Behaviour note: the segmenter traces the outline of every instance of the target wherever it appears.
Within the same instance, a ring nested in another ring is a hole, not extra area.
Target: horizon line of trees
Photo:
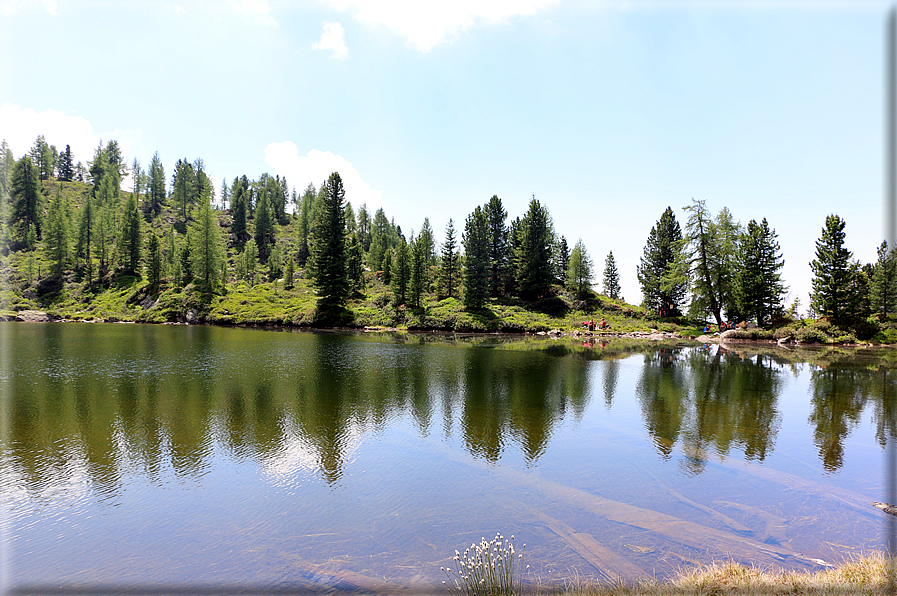
[[[498,195],[467,215],[459,231],[451,218],[440,243],[428,219],[408,235],[380,208],[372,214],[364,203],[356,211],[347,199],[337,172],[317,188],[310,182],[300,195],[284,178],[263,173],[254,181],[243,175],[221,183],[220,210],[212,209],[216,194],[202,160],[177,159],[169,183],[157,152],[145,171],[136,158],[128,167],[116,140],[98,146],[87,166],[75,164],[69,146],[59,152],[40,135],[31,149],[17,161],[5,141],[0,142],[0,241],[3,253],[40,250],[55,277],[70,272],[91,284],[114,271],[136,275],[144,273],[156,292],[165,282],[182,288],[192,283],[204,293],[222,292],[228,283],[281,279],[291,288],[297,270],[306,269],[324,305],[339,307],[365,290],[365,270],[373,272],[392,292],[395,303],[420,307],[425,296],[460,298],[468,309],[482,309],[490,298],[513,297],[532,302],[550,296],[560,285],[581,301],[589,297],[596,274],[594,262],[580,238],[571,249],[565,237],[557,234],[547,207],[533,196],[525,213],[511,221]],[[669,206],[649,233],[636,273],[643,295],[642,306],[664,317],[686,314],[700,320],[755,320],[759,326],[798,312],[800,301],[797,297],[787,313],[783,302],[787,289],[780,273],[784,265],[777,234],[765,218],[741,226],[724,206],[714,218],[703,200],[691,200],[683,229]],[[813,315],[844,323],[893,312],[897,301],[897,255],[883,242],[876,263],[862,264],[844,247],[844,220],[829,214],[816,245],[809,309]],[[602,281],[604,296],[621,300],[619,274],[612,250],[605,259]],[[49,179],[86,183],[79,206],[72,205],[58,184],[54,197],[44,197],[44,187]],[[159,235],[155,230],[164,211],[172,221]],[[131,174],[132,192],[121,192],[122,179]]]

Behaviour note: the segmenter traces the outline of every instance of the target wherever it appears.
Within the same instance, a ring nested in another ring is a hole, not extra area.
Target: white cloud
[[[423,2],[419,0],[322,0],[339,11],[352,13],[357,20],[372,26],[383,25],[405,38],[411,46],[423,52],[427,52],[450,36],[482,24],[498,24],[516,16],[528,16],[558,4],[561,0],[447,0]]]
[[[319,50],[332,50],[332,57],[336,59],[347,59],[349,52],[344,40],[344,27],[338,22],[324,22],[322,35],[320,41],[313,44],[311,48]]]
[[[0,14],[5,15],[11,15],[19,12],[24,8],[34,6],[37,4],[31,0],[0,0]],[[57,9],[57,4],[56,0],[41,0],[40,4],[43,6],[47,13],[53,16],[58,16]]]
[[[300,156],[297,146],[291,141],[285,141],[281,143],[270,143],[265,150],[265,162],[273,169],[275,174],[286,177],[289,184],[301,193],[310,181],[317,187],[327,180],[332,172],[338,172],[343,182],[346,199],[356,208],[363,203],[367,204],[369,209],[381,207],[381,192],[371,189],[351,163],[344,158],[329,151],[311,150],[304,156]]]
[[[0,106],[0,135],[6,140],[17,159],[23,156],[33,145],[38,135],[43,135],[48,144],[55,145],[58,151],[64,150],[66,145],[70,145],[76,161],[86,162],[91,159],[101,137],[94,133],[91,123],[81,116],[72,116],[50,108],[40,113],[31,108],[25,108],[9,103],[5,103]]]
[[[277,22],[271,14],[271,8],[267,0],[231,0],[231,6],[237,13],[245,17],[251,18],[266,25],[277,25]]]

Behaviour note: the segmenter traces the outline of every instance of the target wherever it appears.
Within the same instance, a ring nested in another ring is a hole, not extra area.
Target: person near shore
[[[710,333],[710,329],[709,325],[705,325],[705,326],[703,329],[703,333],[706,334]]]

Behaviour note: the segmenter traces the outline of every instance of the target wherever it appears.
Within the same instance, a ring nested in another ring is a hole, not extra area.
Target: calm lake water
[[[796,569],[816,569],[858,553],[884,548],[884,515],[868,503],[885,499],[884,444],[897,425],[896,355],[888,351],[724,349],[615,341],[584,345],[571,339],[530,341],[420,335],[398,336],[172,326],[0,323],[2,422],[0,489],[3,511],[3,585],[14,592],[116,590],[233,593],[440,587],[454,551],[501,532],[523,546],[531,583],[555,585],[571,578],[668,577],[684,566],[726,559]]]

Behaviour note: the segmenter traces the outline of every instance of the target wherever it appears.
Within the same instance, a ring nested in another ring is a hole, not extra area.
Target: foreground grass
[[[697,569],[682,572],[680,576],[670,582],[648,581],[630,585],[621,584],[607,585],[581,583],[560,592],[566,596],[650,596],[673,595],[719,595],[723,594],[744,595],[815,595],[894,594],[890,583],[888,559],[882,554],[874,554],[852,559],[835,568],[813,573],[786,572],[765,570],[734,563],[720,563]]]

